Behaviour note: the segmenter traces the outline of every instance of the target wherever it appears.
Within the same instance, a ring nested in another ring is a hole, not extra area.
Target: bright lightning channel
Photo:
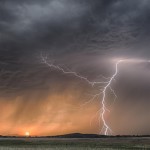
[[[106,108],[105,103],[106,99],[105,101],[107,89],[110,87],[111,88],[110,86],[112,82],[115,78],[118,72],[118,65],[124,60],[121,60],[117,61],[117,62],[115,66],[115,72],[112,76],[108,82],[108,83],[104,88],[102,92],[103,93],[102,100],[102,111],[100,115],[101,115],[102,121],[103,123],[103,127],[101,131],[102,133],[104,129],[104,134],[107,135],[109,135],[109,132],[112,133],[112,131],[106,122],[105,117]],[[115,96],[116,98],[116,94],[114,92],[115,91],[111,89],[111,92],[112,90]]]
[[[71,71],[67,71],[65,70],[61,67],[57,65],[55,65],[51,63],[47,62],[47,57],[45,57],[41,56],[42,60],[42,62],[48,66],[48,67],[53,68],[60,71],[64,74],[70,74],[75,76],[76,77],[81,79],[82,80],[83,80],[93,87],[93,86],[101,84],[105,84],[105,87],[104,85],[101,91],[100,89],[100,92],[94,95],[92,99],[91,99],[82,105],[86,105],[88,103],[92,102],[95,98],[100,96],[102,93],[102,99],[101,103],[102,107],[98,112],[100,112],[100,116],[99,121],[101,117],[101,119],[103,123],[103,125],[102,129],[100,133],[105,135],[109,135],[112,134],[112,130],[111,129],[107,123],[105,117],[106,112],[108,109],[106,107],[106,93],[109,87],[111,91],[114,94],[115,98],[117,97],[114,91],[111,87],[112,86],[110,86],[112,82],[115,78],[118,73],[118,65],[124,60],[120,60],[116,62],[115,67],[115,73],[111,76],[113,77],[107,78],[103,77],[106,79],[108,79],[110,80],[106,82],[102,82],[92,81],[88,80],[86,77],[82,76],[75,72]]]

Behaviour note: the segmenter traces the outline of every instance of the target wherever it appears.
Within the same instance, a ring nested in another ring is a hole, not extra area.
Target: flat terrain
[[[25,150],[83,150],[81,149],[86,150],[114,150],[118,149],[119,150],[128,149],[141,150],[148,149],[150,150],[150,137],[106,137],[104,138],[0,138],[0,150],[20,150],[18,149]]]

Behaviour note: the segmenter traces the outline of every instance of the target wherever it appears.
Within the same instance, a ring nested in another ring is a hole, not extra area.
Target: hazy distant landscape
[[[127,137],[105,137],[93,138],[89,138],[91,135],[89,137],[85,138],[85,135],[83,134],[78,134],[80,138],[74,137],[73,138],[74,134],[72,134],[65,136],[63,138],[59,137],[55,137],[51,138],[45,137],[19,137],[21,138],[13,137],[1,137],[0,140],[0,150],[16,150],[20,149],[24,150],[28,149],[27,150],[33,149],[32,150],[36,149],[39,150],[43,149],[50,150],[67,150],[74,150],[78,149],[80,150],[84,149],[89,150],[96,150],[100,149],[105,150],[113,150],[119,149],[117,150],[128,149],[140,150],[145,149],[150,149],[150,137],[131,137],[133,136]],[[67,138],[67,136],[72,136],[69,138]],[[77,134],[74,135],[77,136]],[[91,136],[95,137],[94,136],[94,135]]]

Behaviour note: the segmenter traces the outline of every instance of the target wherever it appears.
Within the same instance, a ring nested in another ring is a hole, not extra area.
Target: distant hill
[[[47,137],[60,138],[98,138],[107,137],[105,135],[91,134],[85,134],[77,133],[74,133],[70,134],[61,135],[53,136],[45,136]]]
[[[39,138],[111,138],[109,137],[113,138],[117,138],[118,136],[118,138],[129,137],[150,137],[150,135],[114,135],[116,136],[111,135],[107,136],[109,135],[104,135],[92,134],[88,134],[76,133],[73,133],[69,134],[62,135],[50,136],[30,136],[28,137]],[[21,136],[15,135],[13,136],[9,135],[11,136],[6,136],[0,135],[0,138],[16,138],[24,137],[26,136]],[[27,136],[26,138],[28,138]]]
[[[76,133],[72,133],[70,134],[61,135],[53,136],[47,136],[45,137],[56,138],[104,138],[113,137],[111,138],[115,137],[113,138],[118,137],[150,137],[150,135],[114,135],[116,136],[110,135],[105,135],[91,134],[86,134]]]

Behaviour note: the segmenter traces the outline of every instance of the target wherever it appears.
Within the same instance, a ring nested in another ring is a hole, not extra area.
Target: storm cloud
[[[108,77],[112,75],[116,59],[136,59],[149,60],[150,54],[149,48],[150,32],[150,1],[148,0],[93,0],[5,0],[1,0],[0,3],[0,100],[2,112],[0,119],[1,125],[0,134],[22,134],[29,128],[34,134],[43,135],[66,133],[72,132],[97,133],[98,129],[98,123],[95,119],[91,128],[89,122],[97,110],[97,101],[84,107],[82,111],[85,112],[83,116],[86,121],[82,125],[77,123],[82,120],[80,109],[78,111],[79,106],[91,97],[98,89],[92,87],[83,81],[71,75],[65,75],[61,72],[45,65],[42,61],[42,56],[47,57],[48,61],[60,66],[67,70],[75,71],[92,81],[103,80],[102,75]],[[118,96],[118,100],[112,106],[112,95],[108,95],[108,106],[113,110],[109,117],[108,121],[114,130],[116,134],[149,134],[148,125],[150,125],[149,114],[150,113],[148,108],[150,95],[149,94],[149,63],[125,63],[120,65],[118,77],[113,85]],[[60,124],[64,124],[68,124],[59,133]],[[130,120],[132,125],[124,126],[124,122]],[[45,127],[42,131],[38,132],[38,128]],[[135,129],[131,133],[131,127]]]

